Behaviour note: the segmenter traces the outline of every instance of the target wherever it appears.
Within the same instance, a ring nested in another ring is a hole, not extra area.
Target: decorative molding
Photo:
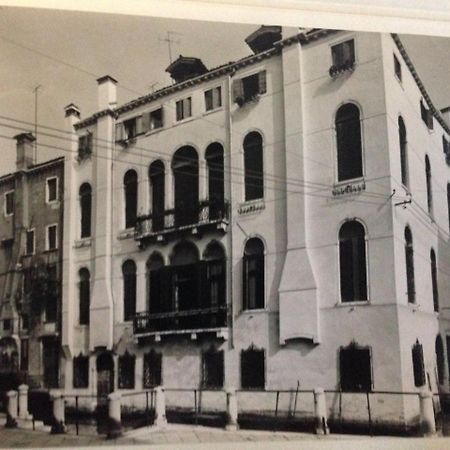
[[[345,185],[337,185],[333,188],[332,193],[333,197],[338,197],[346,195],[350,195],[359,194],[364,191],[365,191],[366,187],[365,181],[363,180],[361,181],[351,182]]]
[[[264,199],[257,199],[259,200],[254,200],[243,203],[239,205],[238,209],[238,213],[243,215],[246,214],[256,213],[261,210],[265,209],[265,204]]]
[[[73,248],[77,248],[90,247],[92,244],[92,239],[90,236],[89,238],[85,238],[78,240],[75,241],[73,247]]]

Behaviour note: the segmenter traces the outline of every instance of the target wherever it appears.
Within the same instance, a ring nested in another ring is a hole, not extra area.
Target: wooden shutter
[[[151,124],[150,113],[145,113],[142,115],[141,132],[144,133],[148,132],[151,129],[150,122]]]
[[[259,94],[263,94],[266,93],[266,71],[262,71],[258,73],[258,80],[259,88],[258,90]]]
[[[135,120],[136,120],[136,130],[135,134],[138,135],[143,133],[143,117],[141,116],[137,116]]]
[[[189,97],[183,100],[183,118],[187,118],[191,116],[192,115],[191,108],[191,97]]]
[[[243,308],[244,310],[248,309],[249,305],[248,304],[248,268],[249,264],[248,256],[244,255],[243,259],[242,260],[242,281],[243,303]]]
[[[183,101],[181,100],[176,102],[176,120],[178,121],[182,120],[183,116]]]
[[[117,125],[116,123],[115,136],[115,140],[119,142],[124,140],[124,127],[123,123],[118,123]]]
[[[244,98],[244,94],[243,83],[242,79],[237,79],[233,81],[233,101],[236,102],[238,98]]]

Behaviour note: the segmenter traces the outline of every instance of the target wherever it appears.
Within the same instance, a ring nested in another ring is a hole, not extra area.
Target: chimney
[[[248,36],[245,40],[247,44],[255,54],[259,53],[272,48],[274,43],[282,39],[282,26],[267,26],[263,25]]]
[[[117,80],[108,75],[106,75],[98,79],[97,78],[98,88],[98,107],[100,111],[107,109],[112,109],[116,106],[117,102],[117,98],[116,89]]]
[[[16,163],[16,170],[24,170],[28,168],[33,165],[34,161],[34,144],[35,138],[32,133],[28,132],[29,133],[22,133],[13,137],[17,140],[16,149],[17,156]]]
[[[446,124],[450,127],[450,106],[445,108],[444,108],[440,110],[440,112]]]

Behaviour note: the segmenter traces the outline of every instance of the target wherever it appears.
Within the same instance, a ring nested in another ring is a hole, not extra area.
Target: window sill
[[[172,126],[175,127],[182,124],[187,123],[195,119],[194,115],[189,117],[185,118],[174,122]]]
[[[124,230],[122,230],[120,231],[117,237],[118,240],[123,240],[133,238],[135,233],[135,229],[133,228],[128,228]]]
[[[218,107],[217,107],[210,110],[205,110],[205,111],[202,115],[202,116],[206,116],[212,114],[216,112],[222,111],[225,108],[222,106]]]
[[[44,253],[48,253],[57,252],[58,250],[58,248],[51,248],[53,249],[48,249],[44,250],[43,254]]]
[[[340,301],[337,303],[336,303],[335,307],[340,308],[346,307],[363,306],[367,306],[371,304],[370,300],[360,300],[358,301],[352,301],[344,302]]]
[[[250,200],[239,204],[238,209],[238,213],[242,215],[256,213],[264,209],[265,209],[265,203],[263,198],[261,199]]]
[[[359,194],[364,191],[365,191],[366,187],[365,181],[363,177],[354,179],[347,180],[334,184],[332,189],[332,193],[333,197],[340,197],[355,194]]]
[[[253,309],[245,309],[241,310],[241,314],[249,315],[254,314],[259,314],[266,313],[269,311],[265,308],[257,308]]]
[[[165,130],[164,126],[163,126],[150,130],[145,133],[145,137],[153,135]]]
[[[79,248],[90,247],[92,244],[92,239],[91,237],[87,237],[79,240],[76,240],[74,243],[73,248]]]

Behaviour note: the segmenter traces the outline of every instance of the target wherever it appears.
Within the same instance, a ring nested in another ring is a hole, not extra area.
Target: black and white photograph
[[[261,6],[199,2],[195,9],[182,9],[192,1],[149,2],[151,12],[129,0],[110,10],[68,6],[0,5],[0,448],[106,446],[164,448],[382,448],[450,448],[450,6],[425,10],[424,4],[390,15],[382,1],[378,10],[356,9],[357,0],[334,2],[334,23],[300,8],[288,18],[281,6],[295,10],[294,2],[280,1],[280,16]],[[372,17],[373,25],[347,20],[355,12]],[[404,26],[408,16],[419,28]]]

